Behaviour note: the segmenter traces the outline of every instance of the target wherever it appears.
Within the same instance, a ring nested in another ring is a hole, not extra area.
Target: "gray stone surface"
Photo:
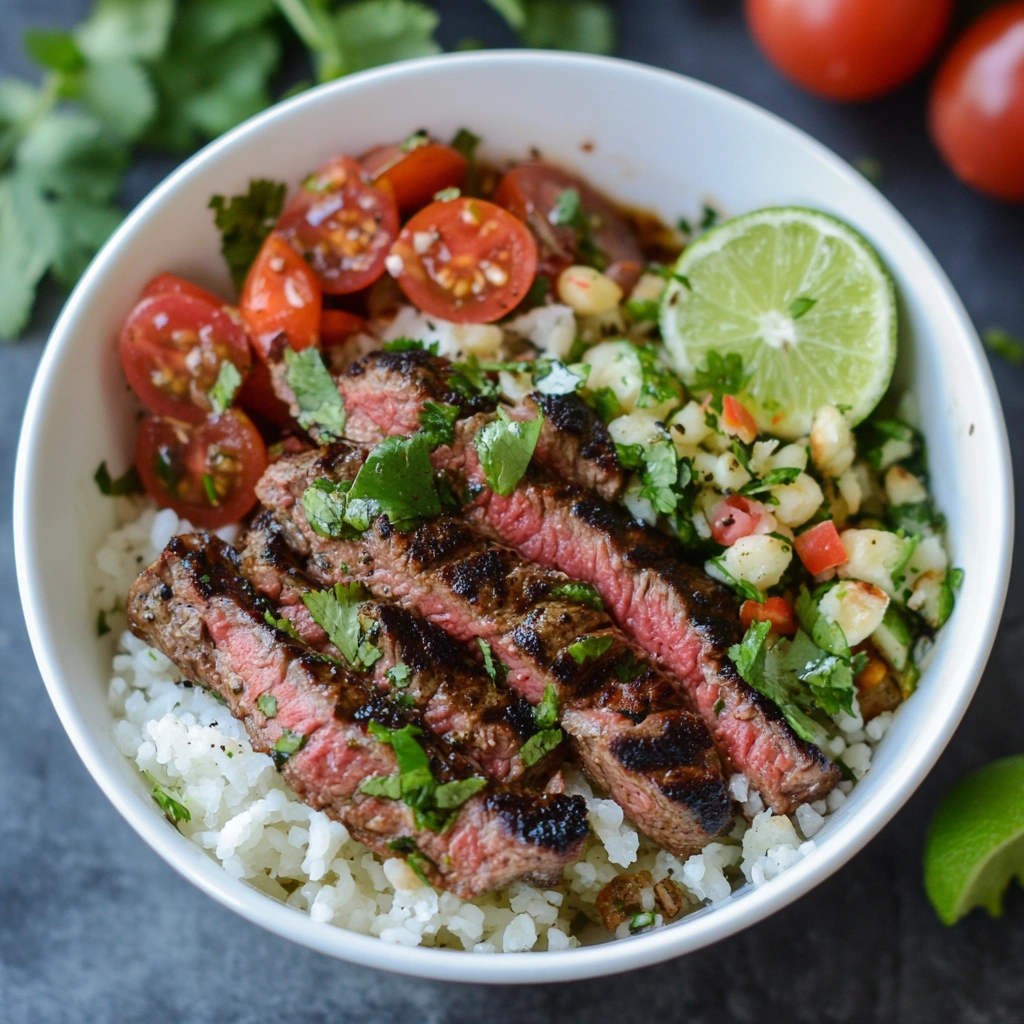
[[[128,828],[88,777],[58,723],[39,680],[16,601],[0,622],[0,686],[4,729],[0,749],[0,1021],[9,1024],[134,1021],[232,1022],[303,1021],[457,1024],[484,1021],[757,1021],[1011,1024],[1024,1018],[1024,895],[1015,889],[999,921],[976,913],[952,930],[941,928],[925,899],[919,871],[927,818],[945,789],[971,766],[1024,748],[1019,709],[1024,692],[1019,672],[1024,621],[1019,562],[998,641],[978,696],[940,764],[895,821],[853,862],[803,900],[753,929],[688,958],[622,977],[533,989],[490,989],[408,980],[338,963],[264,933],[214,904],[165,866]],[[622,55],[692,74],[749,98],[803,127],[848,158],[871,154],[885,166],[884,190],[934,249],[980,327],[996,324],[1024,333],[1024,209],[999,206],[965,190],[946,173],[924,134],[925,86],[920,83],[883,102],[853,107],[827,106],[791,88],[765,65],[745,33],[738,0],[620,0]],[[61,296],[47,292],[25,340],[0,351],[0,418],[10,438],[0,449],[0,578],[15,601],[9,502],[16,431],[32,375]],[[73,23],[87,0],[0,0],[0,74],[27,73],[18,42],[23,26]],[[440,2],[447,42],[474,34],[495,43],[504,39],[499,23],[479,0]],[[995,369],[1016,453],[1024,440],[1024,370],[996,362]],[[171,167],[167,161],[148,158],[131,174],[126,200],[138,199]]]

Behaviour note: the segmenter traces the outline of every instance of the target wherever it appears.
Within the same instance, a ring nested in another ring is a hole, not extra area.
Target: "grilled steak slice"
[[[530,704],[512,691],[496,686],[476,662],[443,630],[394,603],[368,600],[359,609],[360,620],[381,655],[366,674],[367,680],[401,704],[407,704],[420,712],[427,728],[474,764],[477,769],[497,781],[515,781],[527,773],[529,783],[544,783],[562,760],[557,750],[531,766],[524,765],[519,753],[524,742],[539,731]],[[325,631],[313,619],[301,597],[315,587],[292,550],[286,544],[271,513],[261,511],[247,533],[240,553],[244,575],[275,605],[275,617],[288,619],[293,629],[314,648],[339,659],[342,655],[330,642]]]
[[[548,685],[554,685],[560,702],[562,727],[573,739],[585,768],[606,788],[643,831],[676,854],[696,850],[731,826],[731,807],[706,726],[685,708],[673,684],[616,627],[604,612],[558,592],[569,581],[560,573],[526,562],[512,550],[490,543],[460,520],[443,515],[403,535],[394,530],[382,515],[358,541],[322,538],[307,523],[300,499],[310,483],[325,477],[337,482],[353,478],[365,456],[360,451],[339,443],[315,453],[283,458],[267,471],[257,488],[258,497],[275,513],[290,544],[307,555],[310,574],[327,584],[357,574],[376,595],[393,599],[439,625],[459,641],[485,640],[508,667],[508,684],[532,703],[540,702]]]
[[[588,831],[583,800],[490,784],[461,805],[449,827],[437,832],[418,824],[413,811],[403,801],[361,793],[360,785],[372,777],[393,775],[398,767],[394,748],[371,733],[371,722],[394,730],[414,721],[353,674],[313,653],[265,621],[262,604],[241,572],[237,553],[208,533],[173,538],[157,561],[138,577],[128,598],[128,621],[135,634],[164,652],[187,675],[221,696],[233,715],[244,722],[255,749],[273,754],[286,780],[305,802],[342,821],[355,837],[379,853],[418,851],[417,863],[434,883],[466,898],[525,879],[557,880],[564,866],[578,856]],[[429,758],[432,774],[440,783],[471,776],[466,764],[446,746],[426,734],[419,742]]]
[[[360,444],[375,444],[391,434],[409,434],[418,429],[420,414],[426,401],[459,406],[464,416],[490,407],[480,398],[468,400],[452,388],[452,363],[421,350],[401,353],[373,352],[354,363],[336,380],[346,408],[346,438]],[[545,418],[534,456],[558,478],[572,480],[594,489],[607,498],[615,498],[624,488],[627,474],[619,462],[615,447],[601,419],[575,394],[550,396],[536,394],[508,410],[512,418],[534,419],[539,405]]]

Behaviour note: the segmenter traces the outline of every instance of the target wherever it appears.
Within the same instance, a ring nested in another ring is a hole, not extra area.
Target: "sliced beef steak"
[[[544,785],[561,760],[559,750],[528,767],[519,755],[522,744],[539,731],[529,702],[504,686],[499,687],[448,633],[397,604],[370,599],[360,606],[358,614],[367,636],[380,655],[365,674],[368,681],[400,703],[417,710],[428,729],[473,763],[478,770],[499,781],[515,781],[527,774],[527,783]],[[275,617],[287,619],[294,630],[314,648],[342,658],[301,599],[315,586],[282,536],[279,526],[269,512],[260,512],[247,533],[241,555],[244,573],[275,606]]]
[[[420,351],[398,353],[372,352],[354,363],[336,380],[347,410],[346,438],[360,444],[375,444],[388,435],[413,433],[418,428],[420,414],[426,401],[459,406],[464,415],[493,408],[480,398],[467,400],[451,383],[454,372],[448,360]],[[613,443],[601,419],[576,395],[544,395],[537,393],[508,410],[511,418],[534,419],[539,405],[545,418],[534,456],[558,478],[575,480],[609,498],[619,495],[627,479]]]
[[[262,502],[273,511],[292,547],[308,556],[309,573],[326,584],[357,575],[378,596],[394,600],[440,626],[459,641],[485,640],[508,668],[508,684],[532,703],[540,702],[548,685],[555,686],[561,708],[561,726],[572,737],[584,765],[646,833],[676,854],[697,850],[731,825],[731,807],[706,726],[685,708],[673,684],[616,628],[606,613],[560,591],[568,581],[564,575],[526,561],[509,548],[490,543],[459,519],[444,515],[402,535],[382,515],[358,541],[320,537],[309,525],[302,508],[302,493],[316,480],[324,478],[339,482],[353,478],[364,458],[363,452],[339,443],[317,452],[282,459],[267,471],[256,490]]]
[[[139,576],[128,597],[128,619],[134,633],[166,654],[186,675],[220,695],[233,715],[244,722],[255,749],[274,755],[286,780],[304,801],[342,821],[355,837],[380,854],[388,854],[395,842],[418,851],[420,865],[431,881],[465,898],[524,879],[555,881],[580,851],[588,831],[583,800],[562,795],[540,794],[492,783],[462,804],[448,827],[436,832],[417,824],[413,811],[401,800],[363,794],[359,787],[368,778],[392,776],[398,770],[394,749],[371,733],[370,722],[395,730],[415,721],[352,673],[314,653],[264,620],[263,605],[242,573],[236,552],[206,533],[173,538],[158,560]],[[427,733],[418,740],[439,783],[471,776],[462,759]]]

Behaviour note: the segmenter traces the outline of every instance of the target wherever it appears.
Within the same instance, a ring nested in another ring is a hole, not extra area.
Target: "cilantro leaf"
[[[586,583],[572,581],[553,588],[550,592],[551,596],[562,597],[579,602],[600,611],[604,610],[604,603],[596,588]]]
[[[634,651],[630,650],[614,666],[617,677],[624,684],[632,683],[646,671],[647,667],[643,662],[638,661]]]
[[[507,497],[511,494],[526,471],[534,452],[543,424],[543,415],[539,410],[535,419],[523,421],[510,419],[504,409],[499,409],[496,418],[479,429],[473,440],[488,486],[499,495]]]
[[[705,564],[705,571],[714,578],[728,585],[738,594],[746,600],[752,600],[758,603],[765,603],[766,595],[747,581],[736,578],[724,567],[725,553],[709,560]]]
[[[722,397],[726,394],[734,395],[742,390],[749,378],[744,371],[742,356],[737,353],[727,353],[723,356],[715,350],[709,350],[706,355],[705,369],[695,369],[693,386],[697,391],[710,392],[713,397],[712,406],[720,413],[722,409]]]
[[[366,668],[380,657],[380,652],[374,649],[376,657],[363,650],[362,629],[359,620],[359,613],[368,596],[362,584],[355,582],[347,584],[338,583],[333,588],[322,591],[309,591],[303,594],[303,601],[315,622],[323,628],[332,644],[339,650],[350,665],[357,669]]]
[[[507,676],[508,668],[494,653],[490,644],[482,638],[478,637],[477,643],[483,657],[485,670],[491,681],[497,685],[503,684]]]
[[[153,786],[151,793],[153,799],[168,818],[174,825],[182,821],[187,822],[191,820],[191,816],[187,807],[169,790],[160,783],[149,771],[143,770],[142,774]]]
[[[279,766],[286,759],[303,748],[308,740],[306,735],[297,733],[285,727],[273,747],[273,752],[279,756],[275,758]]]
[[[284,350],[284,360],[286,365],[285,380],[295,396],[299,410],[298,421],[302,428],[316,432],[317,440],[335,440],[342,437],[345,423],[344,405],[340,394],[323,361],[320,351],[315,348],[307,348],[298,353],[289,347]]]
[[[347,504],[347,494],[351,487],[351,481],[337,483],[322,478],[314,481],[305,491],[302,498],[303,510],[311,527],[318,535],[326,537],[344,537],[352,539],[360,533],[346,523]]]
[[[598,414],[603,423],[607,424],[622,414],[622,408],[617,395],[610,386],[605,386],[595,391],[590,393],[588,397],[590,403]]]
[[[465,128],[460,128],[450,142],[450,146],[457,151],[470,162],[474,160],[477,147],[481,143],[481,138]]]
[[[491,399],[499,397],[500,390],[496,382],[492,381],[486,374],[475,355],[471,355],[465,362],[456,362],[452,364],[448,384],[456,392],[466,398],[482,397]]]
[[[272,719],[276,717],[278,709],[277,697],[269,693],[263,693],[257,699],[257,706],[267,719]]]
[[[601,54],[611,54],[615,47],[615,21],[609,5],[603,0],[525,0],[526,23],[522,31],[523,45],[536,48],[562,49]]]
[[[267,610],[264,614],[264,619],[268,624],[284,633],[294,640],[303,642],[301,637],[290,620],[286,617],[276,617],[271,610]]]
[[[1024,342],[998,327],[989,327],[982,332],[982,339],[985,346],[989,351],[1013,365],[1019,365],[1024,364]]]
[[[836,623],[829,622],[820,611],[817,602],[808,591],[806,587],[801,587],[795,602],[794,607],[800,627],[808,634],[816,645],[827,652],[846,659],[850,658],[850,649],[842,628]]]
[[[668,514],[674,512],[678,502],[677,487],[679,483],[679,463],[674,445],[668,440],[661,440],[642,449],[643,467],[641,471],[641,480],[643,484],[638,496],[650,500],[657,512]]]
[[[672,372],[660,365],[656,351],[652,345],[634,345],[634,350],[641,365],[642,383],[640,392],[636,404],[638,408],[646,408],[681,398],[681,388]]]
[[[92,60],[140,59],[147,60],[157,58],[163,51],[167,43],[175,8],[173,0],[97,0],[89,17],[78,29],[76,35],[77,44],[83,54]]]
[[[796,467],[782,467],[769,471],[761,480],[753,480],[739,489],[738,493],[745,496],[752,496],[768,492],[772,487],[787,484],[793,483],[802,471]]]
[[[102,494],[106,496],[119,496],[139,494],[144,493],[140,477],[135,466],[130,466],[123,475],[115,479],[111,477],[106,462],[102,461],[97,469],[93,479]]]
[[[285,184],[267,179],[252,179],[246,194],[226,198],[221,195],[213,195],[208,205],[215,213],[215,223],[222,236],[221,250],[229,269],[235,288],[240,290],[264,240],[271,231],[282,209],[286,188]]]
[[[382,797],[387,799],[396,800],[401,799],[401,781],[398,773],[387,776],[373,776],[363,780],[359,787],[360,792],[370,796]]]
[[[438,403],[428,400],[424,402],[419,419],[421,432],[426,436],[432,449],[444,445],[451,445],[454,440],[454,425],[460,413],[459,407],[452,405]]]
[[[584,636],[578,639],[566,649],[577,665],[581,665],[587,661],[598,658],[611,648],[615,640],[613,635]]]
[[[230,407],[242,382],[242,377],[234,363],[226,359],[220,365],[217,378],[208,395],[215,415],[221,415]]]
[[[439,515],[442,511],[430,460],[430,439],[420,432],[410,437],[393,436],[384,440],[371,451],[356,477],[348,494],[349,511],[345,520],[357,527],[365,521],[364,530],[378,514],[386,514],[394,528],[400,531],[412,529],[421,519]],[[355,502],[362,518],[352,515]]]
[[[559,728],[541,730],[530,737],[520,748],[520,757],[524,765],[528,767],[533,765],[548,753],[553,750],[562,742],[564,732]]]
[[[425,351],[429,351],[436,356],[438,350],[438,343],[435,341],[426,346],[422,340],[405,337],[399,337],[383,343],[382,346],[383,351],[390,352]]]
[[[549,729],[556,725],[558,720],[559,704],[555,685],[548,683],[545,688],[542,699],[533,709],[534,720],[540,729]]]
[[[412,673],[408,665],[402,662],[398,662],[386,672],[386,677],[394,688],[401,689],[408,687]]]
[[[452,781],[438,785],[434,795],[436,806],[443,810],[455,809],[461,806],[474,795],[488,785],[487,779],[480,777],[472,777],[464,779]]]
[[[797,297],[789,306],[789,311],[793,320],[800,319],[816,305],[817,299],[806,297]]]
[[[54,71],[72,74],[82,69],[85,64],[85,59],[73,35],[62,30],[38,30],[28,29],[24,35],[24,45],[29,56],[43,67]]]

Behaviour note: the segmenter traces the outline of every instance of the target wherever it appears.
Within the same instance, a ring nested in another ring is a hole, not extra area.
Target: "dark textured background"
[[[975,913],[952,930],[941,927],[922,893],[920,861],[926,821],[944,790],[965,771],[989,759],[1024,749],[1019,713],[1024,687],[1019,675],[1024,617],[1018,561],[1001,630],[978,696],[937,768],[894,822],[855,860],[807,897],[753,929],[687,958],[625,976],[549,987],[492,989],[402,979],[339,963],[265,933],[214,904],[168,868],[122,821],[86,774],[50,707],[16,606],[0,621],[0,781],[0,1021],[9,1024],[134,1021],[243,1022],[463,1022],[578,1021],[796,1022],[1011,1023],[1024,1020],[1024,895],[1014,889],[1002,920]],[[980,328],[994,324],[1024,334],[1024,209],[1001,206],[969,192],[948,175],[925,136],[926,79],[881,102],[848,108],[829,105],[799,93],[768,68],[746,34],[738,0],[620,0],[620,55],[690,74],[749,98],[804,128],[849,159],[868,154],[883,162],[885,192],[933,248]],[[17,428],[32,375],[61,296],[48,292],[25,340],[0,351],[0,418],[10,438],[0,451],[0,577],[9,596],[15,591],[9,496]],[[29,74],[19,46],[23,27],[70,24],[80,19],[88,0],[0,0],[0,74]],[[441,0],[442,37],[450,46],[467,34],[506,43],[501,23],[477,0]],[[1024,369],[994,363],[1015,455],[1024,441]],[[130,175],[124,200],[137,201],[168,172],[173,162],[149,156]]]

